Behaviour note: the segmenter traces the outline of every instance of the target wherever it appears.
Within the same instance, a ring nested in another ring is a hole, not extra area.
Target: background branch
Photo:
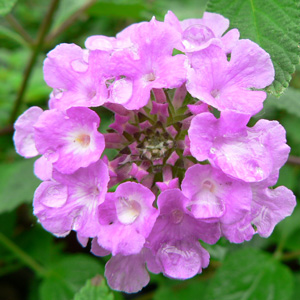
[[[18,21],[12,14],[8,14],[5,18],[6,20],[17,33],[23,38],[25,42],[31,46],[33,45],[35,41],[34,40],[24,29],[20,23]]]
[[[300,157],[295,156],[291,155],[290,155],[288,159],[287,163],[294,165],[300,165]]]
[[[97,0],[90,0],[78,10],[75,12],[64,22],[56,29],[53,30],[46,38],[46,43],[49,44],[54,40],[63,32],[73,24],[82,14],[83,13],[95,3],[96,3]]]
[[[40,27],[38,32],[36,41],[34,44],[34,46],[28,62],[25,69],[22,82],[19,90],[17,96],[12,112],[10,122],[12,125],[16,119],[21,102],[22,103],[27,86],[34,66],[36,62],[39,53],[43,44],[46,34],[49,29],[55,11],[58,5],[59,0],[52,0],[50,6],[46,15]]]

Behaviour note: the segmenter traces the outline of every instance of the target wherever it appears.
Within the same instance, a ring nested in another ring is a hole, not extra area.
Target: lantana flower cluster
[[[260,120],[252,127],[247,126],[250,118],[262,109],[266,94],[262,89],[271,84],[274,79],[274,69],[269,54],[252,41],[239,38],[239,32],[236,28],[228,31],[229,21],[217,13],[204,13],[203,18],[180,21],[169,10],[163,22],[155,20],[131,25],[113,37],[97,35],[86,39],[85,50],[74,44],[61,44],[47,54],[44,64],[44,79],[53,90],[50,96],[49,109],[44,111],[38,107],[31,107],[20,116],[15,124],[14,142],[18,153],[27,158],[41,155],[35,162],[34,172],[42,181],[34,195],[34,213],[44,228],[58,237],[64,237],[74,230],[83,247],[92,239],[91,250],[97,256],[112,255],[106,265],[105,275],[111,288],[129,293],[137,292],[149,282],[149,271],[177,279],[185,279],[193,277],[209,265],[210,256],[202,243],[215,244],[222,236],[234,244],[249,241],[255,233],[268,238],[276,224],[292,213],[296,203],[293,193],[285,187],[269,188],[276,184],[280,169],[287,160],[290,149],[286,143],[285,130],[277,121]],[[100,105],[114,113],[114,121],[106,133],[99,133],[100,117],[96,112]],[[103,154],[104,149],[114,149],[119,152],[111,161]]]

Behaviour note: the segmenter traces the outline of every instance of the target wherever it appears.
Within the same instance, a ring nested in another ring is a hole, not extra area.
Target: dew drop
[[[213,90],[212,90],[210,94],[212,94],[210,95],[216,99],[219,99],[220,97],[220,91],[221,90],[215,89]]]
[[[203,47],[210,39],[215,38],[215,36],[211,29],[203,25],[197,24],[198,25],[193,25],[188,27],[183,33],[182,37],[184,46],[188,49],[191,50]]]
[[[214,154],[215,152],[216,154],[217,149],[213,147],[210,149],[210,153]]]

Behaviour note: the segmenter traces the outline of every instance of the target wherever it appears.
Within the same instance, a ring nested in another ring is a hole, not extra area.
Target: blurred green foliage
[[[0,0],[0,45],[0,198],[0,300],[64,300],[73,299],[76,293],[75,300],[116,299],[194,299],[215,300],[282,299],[286,300],[300,299],[300,209],[296,209],[293,215],[280,223],[269,239],[257,237],[241,245],[233,245],[222,238],[215,246],[205,245],[211,254],[211,264],[202,274],[192,279],[184,281],[171,280],[159,275],[151,275],[151,284],[140,293],[130,296],[108,290],[102,278],[104,271],[105,259],[93,257],[87,248],[82,248],[78,243],[74,234],[62,240],[54,237],[41,228],[32,214],[32,198],[39,181],[33,176],[33,160],[24,160],[15,154],[12,138],[12,117],[20,87],[24,81],[24,73],[35,48],[31,42],[36,39],[42,23],[47,13],[51,1],[27,0],[12,1]],[[206,7],[206,0],[172,0],[94,0],[60,0],[48,33],[43,40],[30,74],[24,94],[17,108],[17,116],[33,104],[46,108],[49,94],[51,90],[43,81],[42,66],[46,53],[61,42],[74,43],[83,46],[86,38],[91,35],[100,34],[112,36],[132,23],[150,19],[154,15],[161,21],[168,10],[172,10],[180,19],[201,17]],[[271,96],[266,100],[264,109],[252,121],[262,118],[277,120],[285,126],[293,160],[281,170],[278,185],[284,185],[293,190],[296,195],[300,196],[300,159],[300,68],[294,73],[291,85],[279,99]],[[112,121],[112,115],[101,109],[101,131],[105,130]],[[16,24],[21,24],[22,30]],[[108,156],[115,154],[108,152]]]

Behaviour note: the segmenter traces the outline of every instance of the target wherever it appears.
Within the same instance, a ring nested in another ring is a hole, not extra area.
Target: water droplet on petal
[[[189,27],[183,32],[182,37],[183,41],[182,41],[187,50],[194,50],[198,48],[205,48],[203,47],[210,39],[215,38],[215,36],[211,29],[203,25],[197,24],[198,25],[193,25]]]
[[[82,72],[82,73],[87,71],[88,67],[88,64],[83,61],[84,60],[73,60],[71,63],[71,65],[74,71],[78,72]]]
[[[216,99],[219,99],[220,97],[220,91],[221,90],[215,89],[213,90],[212,90],[210,94],[212,94],[210,95]]]
[[[249,160],[248,159],[246,166],[247,164],[247,168],[252,175],[253,177],[254,175],[255,180],[262,180],[264,177],[265,176],[264,171],[261,167],[258,162],[253,159]]]
[[[111,88],[111,98],[112,102],[120,104],[123,104],[129,101],[132,95],[133,91],[133,81],[127,78],[122,78],[117,80],[113,83],[113,84]]]
[[[210,153],[214,154],[215,152],[216,154],[217,149],[213,147],[210,149]]]
[[[145,74],[143,77],[144,81],[148,82],[155,81],[156,77],[154,73],[155,72],[150,72],[152,73]]]

